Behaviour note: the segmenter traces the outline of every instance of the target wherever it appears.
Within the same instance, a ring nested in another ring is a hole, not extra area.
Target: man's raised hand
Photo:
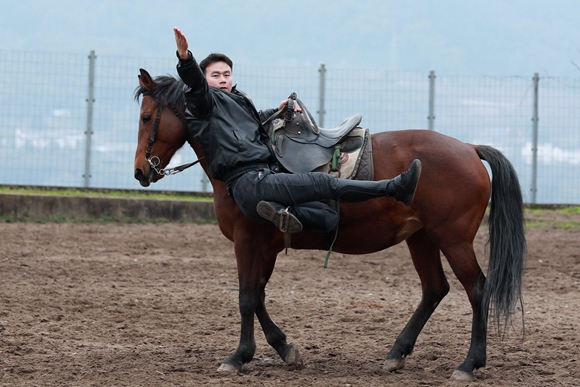
[[[174,31],[175,39],[177,47],[178,54],[181,59],[187,59],[189,55],[188,52],[188,44],[187,39],[183,33],[176,27],[173,28]]]

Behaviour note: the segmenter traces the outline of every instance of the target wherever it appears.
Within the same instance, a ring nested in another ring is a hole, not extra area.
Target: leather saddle
[[[356,152],[357,160],[352,160],[354,172],[357,172],[363,149],[368,149],[366,153],[370,152],[369,131],[358,127],[362,119],[362,115],[355,114],[347,118],[337,126],[329,129],[319,127],[307,108],[297,97],[296,93],[292,93],[289,98],[287,109],[279,111],[270,117],[263,123],[269,134],[278,161],[285,170],[294,173],[304,173],[314,171],[336,172],[340,175],[340,165],[351,157],[347,156]],[[294,112],[294,106],[296,102],[303,112]],[[351,171],[350,176],[341,176],[349,179],[356,174]],[[370,177],[365,175],[364,179]]]

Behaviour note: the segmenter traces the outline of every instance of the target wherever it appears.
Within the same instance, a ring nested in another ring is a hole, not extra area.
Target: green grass
[[[569,229],[575,229],[580,228],[580,221],[567,221],[544,219],[526,219],[526,228],[546,228]]]
[[[525,208],[526,228],[548,228],[571,229],[575,229],[580,228],[580,206],[534,206]]]
[[[30,186],[14,186],[0,185],[0,194],[40,195],[95,197],[110,197],[144,199],[176,200],[210,202],[214,200],[212,193],[205,193],[162,191],[128,190],[70,188]],[[567,206],[556,205],[552,206],[539,205],[525,207],[526,228],[549,228],[572,229],[580,228],[580,206],[571,205]],[[131,218],[120,219],[115,217],[105,217],[86,220],[81,220],[65,217],[53,217],[51,218],[34,219],[30,218],[18,221],[41,223],[65,223],[69,222],[88,223],[109,223],[113,222],[128,223],[157,223],[161,224],[169,222],[164,220],[139,220]],[[10,216],[0,216],[0,222],[16,222]],[[208,220],[207,223],[215,223],[215,220]],[[488,227],[485,222],[481,227]],[[182,223],[188,223],[187,219]]]
[[[555,211],[559,212],[564,213],[580,214],[580,206],[569,206],[571,207],[566,207]]]
[[[546,212],[561,213],[580,214],[580,206],[572,205],[525,205],[525,211],[527,212],[540,214]]]
[[[149,199],[181,200],[190,201],[213,201],[213,197],[211,193],[176,192],[156,191],[123,190],[103,189],[90,189],[74,188],[19,186],[0,186],[0,193],[27,195],[44,195],[67,196],[94,197],[115,197],[126,198]]]
[[[0,185],[0,194],[29,195],[44,195],[77,197],[110,198],[148,199],[169,200],[175,200],[193,202],[202,202],[211,203],[213,200],[213,193],[176,192],[170,191],[154,191],[99,189],[92,189],[57,187],[23,186],[16,186]],[[147,223],[162,224],[171,222],[205,224],[206,223],[217,223],[214,219],[201,220],[199,219],[194,222],[188,219],[176,221],[172,221],[164,219],[138,219],[126,217],[122,218],[110,216],[105,216],[98,218],[80,219],[64,216],[55,216],[49,217],[16,219],[8,214],[0,215],[0,222],[9,223],[21,222],[28,223],[114,223],[137,224]]]
[[[98,224],[116,223],[133,224],[152,224],[161,225],[170,223],[191,224],[196,224],[200,225],[205,224],[217,224],[216,219],[202,219],[194,221],[186,219],[176,221],[172,221],[165,219],[138,219],[127,217],[120,218],[109,216],[105,216],[100,218],[80,219],[69,217],[57,216],[45,218],[35,218],[29,217],[17,220],[9,216],[0,216],[0,223],[35,223],[39,224],[58,223]]]

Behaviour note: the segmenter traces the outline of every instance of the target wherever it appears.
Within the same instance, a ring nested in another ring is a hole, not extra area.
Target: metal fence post
[[[325,104],[324,106],[325,100],[325,75],[326,71],[325,64],[321,64],[319,70],[318,70],[320,74],[319,79],[319,101],[318,120],[318,124],[321,128],[324,126]]]
[[[91,50],[89,57],[89,71],[88,88],[87,109],[87,118],[85,136],[86,134],[85,161],[85,165],[83,179],[84,177],[84,187],[87,188],[90,186],[90,181],[91,175],[90,170],[91,148],[91,142],[93,131],[92,132],[93,114],[94,92],[95,62],[96,56],[94,50]]]
[[[533,134],[532,157],[532,167],[531,190],[531,203],[536,205],[537,181],[537,164],[538,142],[538,123],[539,119],[538,112],[538,105],[539,83],[539,74],[535,72],[533,79],[534,96],[533,97],[533,107],[532,128]]]
[[[435,77],[436,79],[435,72],[431,69],[429,76],[429,114],[427,118],[428,118],[428,129],[430,130],[434,130],[434,126],[435,112],[434,113],[435,106],[434,102],[435,94]]]

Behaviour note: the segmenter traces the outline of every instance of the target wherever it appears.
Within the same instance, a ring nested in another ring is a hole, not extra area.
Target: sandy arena
[[[551,221],[579,223],[579,214],[550,213],[551,220],[526,230],[529,252],[524,284],[525,336],[519,314],[515,316],[512,328],[503,340],[490,328],[487,367],[477,370],[473,383],[449,381],[449,377],[468,352],[472,315],[465,292],[444,261],[451,289],[420,335],[414,353],[407,358],[405,369],[391,373],[381,369],[385,355],[420,300],[420,283],[404,243],[382,252],[366,256],[331,255],[329,268],[323,269],[325,251],[293,251],[280,255],[267,290],[267,303],[271,316],[300,351],[305,366],[299,369],[285,365],[265,340],[256,319],[257,347],[254,361],[246,365],[243,373],[217,373],[221,361],[235,351],[239,338],[237,275],[232,243],[221,235],[216,225],[95,223],[1,223],[0,265],[2,273],[0,291],[0,386],[9,386],[353,386],[580,386],[580,228],[555,227]],[[475,243],[480,263],[485,266],[484,251],[487,229],[481,228]]]

